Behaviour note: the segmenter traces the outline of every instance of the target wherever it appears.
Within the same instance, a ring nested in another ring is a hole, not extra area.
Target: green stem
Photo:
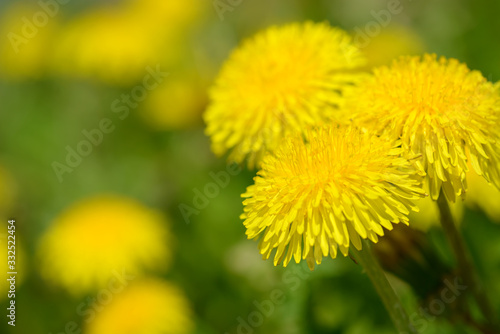
[[[461,235],[457,229],[447,201],[442,191],[437,201],[437,203],[440,213],[441,224],[445,234],[452,248],[456,258],[458,266],[458,271],[467,286],[471,287],[472,292],[480,309],[485,317],[494,327],[498,326],[493,307],[484,291],[471,256]]]
[[[363,242],[363,248],[360,252],[351,246],[351,250],[357,262],[362,265],[375,288],[390,316],[399,334],[418,334],[417,330],[412,326],[406,313],[398,297],[389,282],[384,272],[380,266],[378,261],[371,250],[371,244],[365,240]]]

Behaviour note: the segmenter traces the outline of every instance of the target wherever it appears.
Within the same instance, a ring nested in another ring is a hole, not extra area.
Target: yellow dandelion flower
[[[127,5],[128,10],[149,19],[144,24],[154,24],[157,29],[176,29],[186,27],[191,25],[195,22],[200,21],[205,14],[208,13],[210,6],[208,2],[195,0],[186,0],[182,1],[174,0],[131,0]]]
[[[494,221],[500,223],[500,191],[493,185],[489,183],[483,178],[471,171],[467,174],[468,186],[468,190],[465,202],[466,206],[473,208],[478,208],[486,213],[489,218]]]
[[[138,282],[133,282],[121,292],[117,293],[111,302],[99,312],[95,319],[89,323],[84,332],[86,334],[121,334],[125,333],[144,334],[187,334],[192,332],[193,326],[192,313],[189,304],[181,290],[167,282],[156,279],[146,279]]]
[[[144,105],[141,109],[141,115],[146,122],[155,129],[162,130],[173,130],[190,128],[196,125],[202,124],[202,111],[206,102],[206,96],[199,80],[191,73],[182,72],[180,76],[176,74],[171,75],[168,80],[152,92],[150,96],[144,101]]]
[[[53,54],[53,68],[57,73],[85,78],[95,78],[110,84],[130,84],[140,79],[145,75],[147,66],[153,66],[160,62],[159,49],[159,36],[153,33],[143,25],[144,21],[137,18],[132,14],[122,9],[116,8],[101,8],[85,14],[71,21],[63,31],[59,38]]]
[[[425,232],[429,231],[432,227],[440,226],[440,214],[439,209],[435,202],[429,197],[427,197],[414,202],[419,207],[419,212],[411,212],[409,216],[410,226],[415,229],[420,231]],[[464,206],[462,201],[457,201],[454,203],[448,203],[455,222],[460,225],[463,216]]]
[[[169,240],[165,224],[165,217],[155,210],[145,207],[140,203],[128,198],[101,195],[83,200],[73,205],[60,215],[56,219],[42,238],[39,250],[42,274],[47,279],[65,287],[75,295],[105,286],[116,272],[125,272],[136,275],[148,270],[163,269],[168,263],[170,259],[170,251],[167,247]]]
[[[471,160],[474,171],[500,187],[500,133],[497,128],[500,108],[500,95],[496,92],[493,84],[489,82],[477,71],[471,71],[463,64],[454,59],[438,58],[434,55],[425,55],[421,57],[402,57],[394,61],[392,65],[374,69],[374,75],[349,92],[349,101],[345,110],[355,122],[401,139],[404,149],[414,154],[420,154],[419,167],[427,172],[426,185],[432,198],[436,201],[442,189],[448,199],[454,203],[456,196],[465,193],[466,185],[467,160]]]
[[[367,69],[370,69],[374,67],[389,64],[397,57],[405,55],[418,55],[425,51],[425,47],[423,42],[419,36],[409,28],[395,24],[384,28],[379,34],[371,38],[366,46],[362,47],[360,46],[360,50],[364,53],[367,60]]]
[[[0,44],[0,74],[10,79],[38,79],[43,76],[48,64],[50,57],[50,51],[53,45],[59,26],[57,18],[53,18],[42,12],[38,6],[34,6],[24,3],[15,3],[7,8],[3,16],[0,21],[0,34],[2,37]]]
[[[293,256],[296,262],[306,259],[311,269],[329,254],[332,258],[336,257],[338,247],[346,257],[351,243],[360,251],[362,238],[377,242],[379,236],[384,235],[383,227],[391,231],[393,223],[407,223],[410,210],[418,210],[412,201],[424,195],[416,169],[410,161],[401,156],[402,150],[399,143],[358,131],[353,128],[331,128],[306,131],[308,143],[304,143],[301,136],[288,136],[274,154],[266,155],[254,183],[244,194],[244,213],[241,217],[244,221],[249,239],[261,236],[259,247],[264,259],[268,259],[272,251],[277,248],[274,260],[275,265],[281,262],[286,266]]]
[[[183,59],[191,47],[186,40],[190,30],[196,23],[197,19],[207,6],[193,0],[180,2],[175,0],[161,1],[150,0],[146,1],[135,1],[118,6],[105,6],[93,10],[80,16],[69,22],[60,35],[53,52],[52,68],[57,73],[82,78],[95,78],[109,84],[122,85],[129,85],[143,78],[146,73],[146,67],[153,67],[157,64],[161,64],[166,67]]]
[[[211,138],[213,151],[220,156],[231,149],[229,159],[241,163],[247,156],[250,169],[259,162],[265,153],[274,150],[285,136],[296,131],[301,131],[306,125],[315,125],[335,118],[335,112],[342,99],[342,89],[358,81],[361,75],[352,71],[364,63],[360,52],[352,43],[350,36],[342,30],[331,27],[325,23],[314,23],[308,22],[303,24],[291,24],[281,27],[272,27],[256,35],[234,51],[222,69],[210,94],[211,103],[204,116],[207,126],[206,132]]]

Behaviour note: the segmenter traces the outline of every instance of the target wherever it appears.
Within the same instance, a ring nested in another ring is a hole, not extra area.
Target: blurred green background
[[[400,14],[380,18],[380,11],[387,10],[388,2],[360,0],[326,1],[287,0],[277,1],[249,0],[236,1],[180,0],[165,1],[145,0],[43,1],[57,4],[57,11],[44,22],[42,16],[31,37],[23,36],[24,17],[32,21],[33,15],[45,10],[38,1],[4,1],[0,5],[0,213],[3,222],[0,234],[6,236],[8,218],[16,218],[16,236],[23,254],[18,256],[19,275],[16,298],[17,312],[16,327],[8,326],[4,314],[0,326],[1,333],[62,333],[68,322],[75,321],[85,334],[86,321],[74,311],[79,304],[96,293],[76,297],[42,277],[37,256],[41,237],[61,213],[77,201],[99,194],[115,194],[135,199],[146,206],[160,210],[168,219],[173,260],[168,271],[154,275],[172,282],[184,292],[192,310],[193,333],[395,333],[391,323],[369,280],[349,258],[327,259],[312,273],[303,264],[275,268],[271,261],[261,261],[255,241],[246,240],[244,226],[239,218],[242,208],[240,195],[251,182],[255,172],[245,170],[231,177],[229,183],[209,203],[186,220],[179,207],[183,204],[193,207],[196,189],[202,191],[212,180],[211,174],[226,170],[226,161],[211,154],[209,139],[205,136],[202,115],[208,101],[207,90],[230,51],[246,38],[271,25],[308,20],[328,22],[360,36],[360,31],[368,36],[368,44],[362,48],[370,60],[370,65],[386,63],[399,54],[429,52],[459,59],[492,81],[500,79],[500,20],[500,2],[481,0],[400,0]],[[465,209],[463,228],[496,307],[500,308],[500,225],[494,224],[482,212]],[[105,117],[115,126],[72,171],[57,175],[53,162],[65,163],[68,146],[75,150],[84,137],[82,131],[95,129]],[[169,74],[125,115],[115,110],[112,104],[142,84],[148,69],[158,67]],[[460,325],[453,326],[440,320],[428,320],[422,333],[477,333]],[[393,278],[393,282],[412,314],[417,298],[406,284]],[[263,310],[258,309],[280,292],[285,301]],[[439,247],[447,250],[438,232],[432,232]],[[259,324],[245,330],[241,320]],[[4,311],[8,301],[3,291],[0,300]]]

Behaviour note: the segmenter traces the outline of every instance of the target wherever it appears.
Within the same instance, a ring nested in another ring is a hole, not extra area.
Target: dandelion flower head
[[[432,199],[436,200],[442,190],[448,199],[454,203],[456,196],[464,194],[467,188],[466,179],[467,163],[469,159],[475,172],[500,187],[500,132],[498,126],[500,111],[500,97],[493,84],[489,82],[477,71],[470,71],[466,65],[454,59],[438,58],[434,55],[400,57],[390,65],[374,69],[374,75],[350,91],[346,109],[353,121],[379,132],[384,132],[401,140],[404,148],[413,154],[420,154],[419,167],[428,174],[426,185]]]
[[[172,284],[158,279],[144,279],[138,282],[133,281],[113,298],[112,302],[105,307],[86,328],[85,334],[120,334],[124,333],[145,334],[188,334],[193,330],[192,312],[188,302],[181,290]]]
[[[2,37],[0,44],[0,76],[13,80],[40,79],[46,72],[50,58],[50,53],[60,28],[60,23],[58,17],[48,18],[42,28],[38,28],[36,24],[31,21],[31,26],[22,19],[32,18],[35,13],[40,12],[40,7],[25,1],[18,1],[16,2],[2,2],[2,5],[7,4],[0,19],[0,33]]]
[[[365,54],[367,61],[367,68],[370,69],[377,66],[386,65],[390,64],[396,58],[405,55],[417,55],[422,54],[425,50],[425,45],[417,33],[409,28],[401,25],[391,24],[383,29],[380,33],[370,38],[363,44],[358,43],[359,48]]]
[[[210,94],[211,103],[204,116],[207,126],[206,132],[211,138],[213,151],[219,156],[231,150],[229,159],[241,163],[246,157],[250,168],[258,165],[266,152],[274,150],[285,136],[296,131],[301,132],[304,126],[320,124],[334,118],[336,109],[342,100],[342,90],[360,80],[360,74],[353,70],[364,64],[361,53],[352,43],[351,38],[346,32],[323,23],[296,23],[278,27],[272,27],[256,35],[234,51],[222,69]]]
[[[134,0],[128,3],[118,4],[106,4],[81,15],[70,21],[60,35],[53,52],[52,66],[57,73],[78,77],[98,79],[108,84],[119,85],[130,85],[140,80],[147,74],[146,68],[160,64],[165,68],[184,59],[190,50],[189,39],[190,30],[196,25],[196,21],[201,13],[195,15],[207,6],[195,0],[180,1],[172,0],[150,0],[138,1]]]
[[[160,130],[174,130],[191,128],[202,123],[202,111],[206,103],[205,86],[197,76],[187,71],[183,71],[180,73],[169,75],[169,80],[150,93],[150,96],[144,102],[143,108],[141,108],[140,113],[145,122],[150,125],[153,129]]]
[[[85,199],[73,205],[60,215],[56,219],[42,238],[39,251],[42,271],[42,275],[47,279],[61,285],[76,295],[90,291],[105,286],[114,275],[123,271],[134,275],[138,275],[149,270],[162,270],[170,260],[169,241],[165,218],[158,212],[142,205],[134,200],[122,197],[101,195]]]
[[[141,18],[121,8],[112,8],[103,7],[83,14],[69,22],[59,38],[53,53],[54,57],[53,66],[55,71],[64,75],[69,75],[80,78],[96,78],[106,83],[113,84],[130,84],[143,77],[148,65],[159,63],[160,59],[157,53],[159,44],[157,35],[152,34],[141,22]]]
[[[351,243],[358,250],[362,249],[361,239],[368,239],[376,243],[384,233],[384,229],[392,230],[392,225],[400,222],[407,223],[410,210],[418,210],[411,201],[424,196],[417,171],[411,161],[401,155],[402,150],[396,142],[351,128],[330,127],[306,131],[307,143],[299,136],[287,137],[275,153],[266,155],[254,184],[246,189],[242,219],[247,229],[248,239],[260,237],[259,249],[264,259],[268,259],[275,248],[274,265],[283,262],[285,267],[293,256],[296,262],[305,259],[311,269],[326,256],[336,257],[338,248],[346,257]]]

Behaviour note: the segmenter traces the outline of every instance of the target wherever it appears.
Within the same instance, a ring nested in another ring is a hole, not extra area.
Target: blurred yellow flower
[[[71,76],[96,78],[109,84],[120,85],[130,85],[144,77],[146,67],[161,64],[167,67],[181,59],[191,46],[187,40],[188,28],[194,25],[199,13],[205,6],[194,0],[180,2],[176,0],[160,1],[147,0],[149,1],[132,1],[121,6],[103,6],[78,17],[68,24],[61,35],[54,51],[53,69],[57,72]]]
[[[247,157],[250,169],[257,165],[266,152],[274,150],[285,136],[296,131],[301,132],[305,126],[318,124],[335,119],[336,108],[341,101],[343,89],[357,82],[362,77],[353,70],[364,64],[361,54],[357,48],[353,46],[350,36],[340,29],[331,27],[325,23],[314,23],[309,22],[301,24],[295,23],[280,27],[272,27],[256,35],[234,51],[222,69],[210,93],[211,102],[204,116],[207,126],[206,132],[211,138],[213,151],[220,156],[231,149],[229,159],[240,163]]]
[[[302,136],[287,137],[275,153],[266,155],[253,185],[244,194],[244,213],[241,217],[244,221],[249,239],[261,237],[259,247],[264,259],[268,259],[273,249],[277,248],[274,260],[275,265],[282,262],[286,266],[293,256],[296,262],[306,259],[310,269],[314,268],[314,262],[320,264],[323,256],[337,257],[337,247],[346,257],[351,243],[359,250],[362,246],[360,237],[377,243],[379,236],[384,235],[383,227],[391,231],[393,223],[407,223],[410,210],[418,210],[412,201],[424,196],[416,169],[409,160],[401,156],[400,143],[361,132],[356,129],[332,127],[306,131],[308,143],[304,143]]]
[[[126,333],[141,334],[186,334],[191,332],[194,327],[191,309],[183,293],[178,288],[167,282],[156,279],[147,279],[137,282],[133,282],[124,290],[115,295],[111,303],[104,308],[88,326],[84,332],[86,334],[122,334]]]
[[[426,232],[433,227],[440,226],[440,214],[437,204],[429,197],[427,197],[414,202],[419,207],[419,212],[411,212],[409,216],[410,227],[423,232]],[[455,222],[460,225],[463,215],[464,206],[462,201],[457,201],[454,203],[448,203]]]
[[[494,221],[500,223],[500,191],[493,185],[489,183],[483,178],[473,172],[469,172],[467,176],[468,188],[465,204],[469,207],[474,208],[478,208],[486,213],[489,218]]]
[[[374,128],[380,133],[384,132],[401,140],[405,150],[421,156],[418,162],[421,169],[427,172],[426,185],[433,200],[438,198],[441,188],[449,200],[454,202],[457,196],[465,193],[466,185],[467,160],[470,160],[475,171],[500,187],[500,133],[498,129],[500,106],[500,96],[495,90],[493,84],[489,82],[477,71],[471,71],[463,64],[454,59],[438,58],[434,55],[425,55],[421,57],[402,57],[394,61],[390,67],[385,66],[374,69],[374,75],[349,92],[349,101],[345,111],[352,120],[369,128]]]
[[[51,17],[39,7],[21,3],[13,3],[5,12],[0,20],[0,34],[2,37],[0,44],[0,75],[12,79],[39,79],[45,72],[48,65],[50,54],[59,25],[56,17]]]
[[[175,0],[130,0],[127,6],[128,10],[138,15],[139,15],[149,19],[143,23],[148,24],[155,24],[157,29],[163,29],[182,31],[185,27],[190,25],[194,22],[201,20],[211,6],[209,2],[196,0],[185,0],[181,1]]]
[[[53,64],[56,71],[78,77],[94,77],[111,84],[130,84],[144,76],[146,66],[154,66],[159,62],[160,58],[159,52],[160,44],[159,36],[143,26],[141,21],[128,12],[115,8],[103,8],[86,14],[69,23],[61,35],[54,51],[54,60]]]
[[[141,115],[150,126],[158,130],[172,130],[189,128],[202,123],[202,111],[206,102],[206,96],[201,82],[191,73],[183,73],[180,75],[174,73],[159,88],[155,89],[144,103],[143,108],[141,108]]]
[[[165,268],[170,261],[169,237],[165,219],[160,212],[146,207],[134,200],[115,196],[106,196],[102,195],[83,200],[69,207],[66,211],[59,215],[41,239],[39,250],[39,256],[42,274],[46,279],[61,285],[75,294],[83,293],[106,285],[116,272],[124,271],[133,275],[137,275],[148,270],[160,270]]]
[[[371,38],[369,44],[361,49],[367,60],[367,64],[366,68],[370,69],[377,66],[386,65],[390,64],[397,57],[405,55],[418,55],[425,51],[425,47],[423,42],[415,32],[406,27],[394,24],[384,28],[379,34]]]

